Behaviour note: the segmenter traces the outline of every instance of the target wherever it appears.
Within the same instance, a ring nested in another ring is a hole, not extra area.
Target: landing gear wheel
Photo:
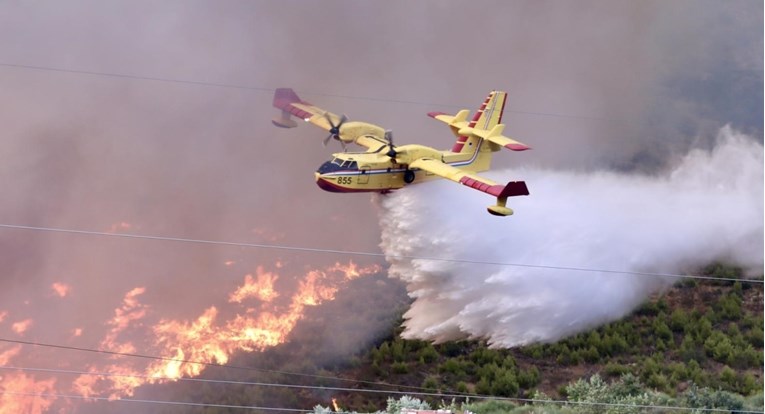
[[[408,184],[413,182],[415,178],[415,173],[411,170],[406,170],[404,173],[404,178],[403,176],[404,182]]]

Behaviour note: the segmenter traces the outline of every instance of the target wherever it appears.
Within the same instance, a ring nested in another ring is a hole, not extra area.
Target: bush
[[[683,398],[686,407],[693,408],[718,409],[735,410],[740,410],[744,408],[744,403],[743,398],[725,391],[713,391],[706,387],[700,388],[695,384],[691,384],[687,391],[683,393]]]
[[[404,395],[398,401],[392,398],[388,398],[387,403],[386,413],[391,414],[399,414],[402,409],[429,410],[431,408],[427,402],[411,397]]]
[[[462,409],[478,414],[505,414],[517,407],[517,405],[507,401],[487,400],[487,401],[463,405]]]
[[[428,345],[424,347],[419,350],[418,355],[422,362],[428,364],[436,361],[439,357],[438,353],[432,345],[428,344]]]
[[[430,375],[425,378],[425,379],[422,384],[421,387],[426,389],[432,392],[437,390],[439,385],[437,377]]]
[[[630,368],[627,366],[621,364],[609,362],[604,368],[604,372],[611,377],[620,377],[625,374],[630,372]]]
[[[493,395],[507,397],[515,396],[519,389],[519,384],[517,379],[513,372],[505,369],[494,381],[491,388]]]
[[[391,367],[393,373],[396,374],[406,374],[409,372],[409,368],[407,363],[403,362],[394,362]]]

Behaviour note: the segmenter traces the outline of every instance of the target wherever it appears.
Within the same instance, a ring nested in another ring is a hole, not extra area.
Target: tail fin
[[[454,116],[450,116],[443,113],[429,113],[428,115],[443,122],[449,124],[457,139],[451,151],[458,153],[475,151],[478,147],[481,138],[473,136],[459,134],[459,130],[466,127],[478,129],[490,130],[501,122],[503,112],[507,96],[507,93],[502,91],[492,91],[468,123],[467,119],[470,111],[463,110]]]

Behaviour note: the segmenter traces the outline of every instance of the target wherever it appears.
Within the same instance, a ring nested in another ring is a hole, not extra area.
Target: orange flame
[[[7,350],[0,353],[0,365],[7,365],[13,357],[17,356],[21,350],[21,345],[17,345]]]
[[[66,284],[58,282],[56,282],[51,285],[51,289],[55,292],[55,294],[62,298],[66,296],[70,290],[70,286]]]
[[[12,324],[11,329],[16,333],[21,336],[30,328],[33,323],[33,319],[27,319],[22,321],[16,322]]]
[[[358,267],[353,261],[346,264],[338,263],[323,270],[313,270],[308,272],[290,295],[275,290],[275,282],[281,277],[260,267],[256,269],[256,276],[246,275],[242,284],[227,295],[228,303],[239,306],[238,312],[230,318],[223,318],[217,306],[208,306],[196,319],[186,320],[162,319],[151,325],[152,343],[157,348],[151,353],[165,358],[143,367],[133,365],[141,362],[128,362],[122,359],[108,368],[108,372],[132,376],[114,376],[82,375],[73,383],[73,390],[82,396],[89,397],[98,395],[108,389],[111,398],[133,395],[134,389],[140,385],[200,375],[206,365],[193,362],[226,364],[233,353],[239,351],[261,351],[285,342],[296,324],[303,318],[306,308],[334,299],[336,293],[347,281],[379,271],[379,266]],[[151,309],[139,301],[139,297],[146,289],[139,286],[126,294],[121,305],[115,309],[114,316],[105,323],[110,328],[102,342],[102,348],[119,352],[136,353],[135,348],[130,342],[120,341],[121,335],[127,328],[134,329],[145,321]],[[249,299],[260,299],[260,304],[254,307],[244,304]],[[90,373],[107,372],[102,368],[90,367]],[[281,296],[287,296],[289,300],[275,300]]]
[[[334,409],[336,412],[340,412],[341,410],[338,404],[336,399],[334,398],[332,398],[332,402]]]
[[[55,397],[40,396],[39,394],[50,394],[54,391],[55,379],[37,380],[21,372],[12,372],[0,376],[0,414],[15,414],[19,413],[40,414],[46,412],[53,402]]]
[[[229,298],[229,302],[241,303],[245,298],[254,297],[265,302],[269,302],[278,297],[278,293],[274,289],[274,283],[279,277],[272,273],[264,271],[262,267],[258,266],[256,271],[258,280],[254,280],[251,274],[247,274],[243,285],[230,294]]]

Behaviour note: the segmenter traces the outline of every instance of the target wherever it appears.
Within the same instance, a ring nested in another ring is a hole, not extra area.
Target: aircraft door
[[[360,173],[358,177],[358,184],[368,184],[369,180],[370,173],[369,172],[369,167],[361,167],[360,169]]]

